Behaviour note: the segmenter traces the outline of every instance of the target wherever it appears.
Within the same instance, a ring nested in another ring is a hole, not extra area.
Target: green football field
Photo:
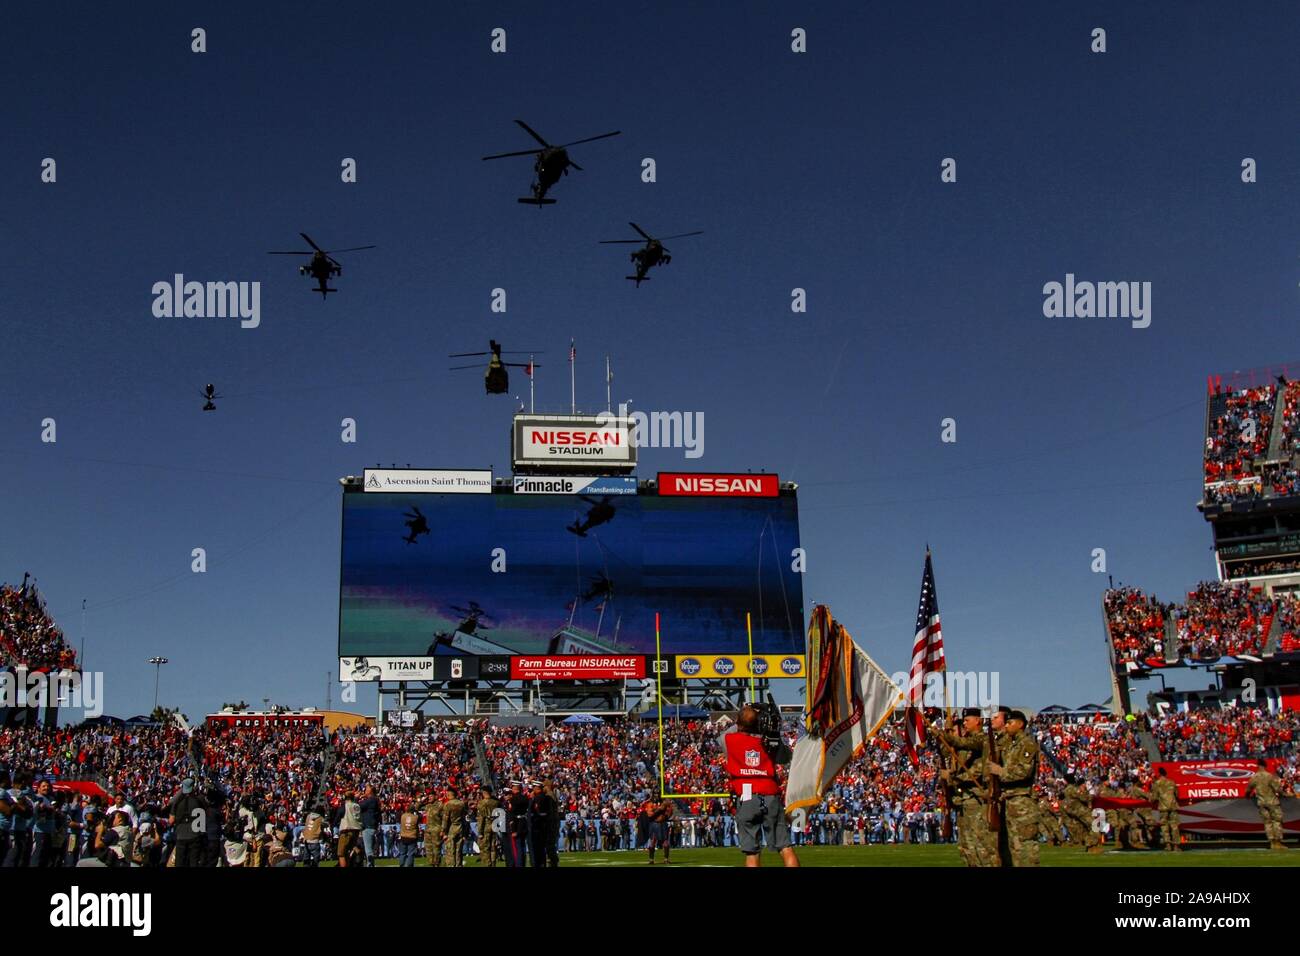
[[[1101,854],[1088,854],[1077,847],[1040,847],[1041,865],[1052,867],[1127,868],[1134,867],[1261,867],[1300,866],[1300,848],[1283,851],[1205,847],[1177,853],[1109,850]],[[964,865],[954,845],[873,845],[844,847],[805,847],[797,850],[802,865],[820,867],[960,867]],[[655,867],[733,867],[743,865],[739,850],[727,848],[699,848],[674,851],[672,866],[664,866],[661,853],[656,854]],[[560,867],[650,867],[644,851],[586,853],[560,853]],[[781,861],[777,854],[764,852],[763,865],[780,867]],[[477,857],[467,857],[465,866],[478,867]],[[383,860],[379,865],[396,865],[394,860]],[[416,865],[425,866],[422,857]]]

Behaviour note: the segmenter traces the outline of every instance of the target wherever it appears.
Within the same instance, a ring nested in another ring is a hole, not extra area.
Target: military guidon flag
[[[806,694],[807,707],[806,732],[795,744],[785,796],[787,813],[816,806],[841,769],[860,752],[891,716],[904,694],[858,645],[839,622],[834,620],[826,605],[815,606],[808,632]]]
[[[907,691],[906,723],[907,727],[907,751],[914,764],[917,760],[917,749],[924,745],[925,738],[924,694],[926,679],[930,673],[943,672],[946,667],[939,611],[930,551],[927,546]]]

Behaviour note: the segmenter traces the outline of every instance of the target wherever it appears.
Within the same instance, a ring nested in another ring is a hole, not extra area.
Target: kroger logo
[[[781,661],[780,666],[785,673],[792,675],[798,674],[802,668],[801,662],[797,658],[787,657]]]
[[[767,660],[762,658],[750,658],[750,669],[752,674],[757,675],[762,675],[766,673],[769,666]]]
[[[731,659],[724,657],[720,657],[715,660],[714,669],[719,674],[725,676],[734,671],[735,665]]]
[[[692,676],[700,672],[701,668],[701,664],[699,660],[692,658],[685,658],[679,662],[679,666],[683,674]]]

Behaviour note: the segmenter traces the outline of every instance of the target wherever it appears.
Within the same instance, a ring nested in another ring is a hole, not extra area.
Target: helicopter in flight
[[[486,394],[506,394],[509,389],[508,367],[519,367],[527,369],[526,374],[531,376],[533,369],[539,366],[530,361],[526,363],[509,363],[501,361],[501,344],[490,339],[490,352],[454,353],[448,357],[466,357],[491,356],[485,372],[485,386]],[[452,366],[449,370],[457,370],[482,367],[479,365]],[[522,354],[517,352],[505,353],[506,354]]]
[[[300,232],[300,236],[311,246],[313,251],[302,250],[288,251],[273,251],[268,254],[277,255],[310,255],[311,259],[307,264],[299,267],[300,275],[309,275],[317,281],[317,288],[313,291],[319,291],[322,295],[323,300],[331,293],[340,291],[327,285],[331,276],[341,276],[341,264],[331,256],[333,252],[348,252],[377,248],[373,245],[333,250],[322,250],[307,234]]]
[[[648,271],[655,266],[670,264],[671,257],[662,240],[651,236],[633,222],[628,223],[645,241],[644,247],[631,253],[630,257],[635,266],[635,275],[625,276],[629,280],[633,280],[638,288],[641,281],[649,281]],[[640,244],[642,240],[602,240],[599,244]],[[675,239],[702,234],[702,230],[665,237],[663,239]]]
[[[571,168],[583,171],[581,167],[570,158],[567,149],[571,146],[619,135],[622,131],[614,131],[560,145],[551,144],[521,120],[515,119],[516,123],[541,145],[540,149],[524,150],[484,156],[483,160],[529,155],[536,156],[534,170],[536,177],[531,187],[532,198],[518,198],[519,203],[541,206],[556,203],[554,199],[547,198],[547,191]]]
[[[611,496],[603,496],[599,501],[584,495],[577,496],[591,506],[586,516],[580,523],[576,521],[573,525],[566,526],[566,530],[580,537],[586,537],[588,532],[593,528],[608,522],[615,516],[615,509],[611,502]]]
[[[404,512],[403,517],[409,519],[403,523],[408,529],[408,534],[402,538],[407,544],[415,544],[419,536],[432,534],[425,517],[417,506],[413,506],[413,512]]]
[[[214,384],[208,383],[201,392],[201,397],[205,399],[205,403],[202,410],[207,411],[217,410],[214,401],[223,397],[216,393]]]

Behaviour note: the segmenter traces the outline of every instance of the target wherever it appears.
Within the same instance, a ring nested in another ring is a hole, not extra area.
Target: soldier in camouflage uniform
[[[425,810],[426,819],[425,840],[425,847],[426,857],[430,866],[437,867],[441,865],[442,852],[442,837],[444,821],[444,814],[443,805],[435,793],[431,792]]]
[[[464,823],[467,805],[460,799],[456,787],[448,787],[448,800],[443,805],[444,820],[443,825],[443,835],[448,866],[459,868],[463,866],[464,837]]]
[[[1039,858],[1037,808],[1032,792],[1038,771],[1040,752],[1036,739],[1026,730],[1027,718],[1022,711],[1010,711],[1005,718],[1006,742],[999,745],[1000,762],[986,761],[986,771],[1002,778],[1003,808],[1003,827],[1006,834],[1012,865],[1019,867],[1039,866]]]
[[[997,837],[988,827],[986,789],[983,771],[985,740],[981,727],[981,711],[977,708],[967,708],[963,710],[962,725],[964,734],[960,736],[931,729],[931,733],[946,742],[953,751],[953,765],[950,770],[945,770],[952,787],[954,808],[957,812],[958,839],[959,851],[968,866],[975,867],[998,866]]]
[[[1091,805],[1092,796],[1089,790],[1074,777],[1067,777],[1067,786],[1064,793],[1063,811],[1071,843],[1078,843],[1085,846],[1089,852],[1101,852],[1101,834],[1095,829],[1093,811]]]
[[[481,788],[481,795],[477,806],[476,821],[481,864],[491,867],[495,866],[499,857],[498,835],[493,829],[494,815],[501,803],[491,796],[490,788],[486,785]]]
[[[1247,796],[1253,796],[1257,805],[1271,849],[1278,850],[1285,850],[1284,836],[1280,799],[1282,784],[1278,777],[1268,771],[1266,760],[1258,759],[1258,771],[1252,776],[1247,787]]]
[[[1104,812],[1109,829],[1110,837],[1114,842],[1117,849],[1121,847],[1121,835],[1123,831],[1122,823],[1119,811],[1113,808],[1106,808]],[[1112,798],[1125,796],[1113,780],[1109,780],[1098,790],[1098,796]]]
[[[1151,797],[1160,816],[1160,827],[1162,847],[1167,851],[1182,851],[1181,841],[1177,787],[1168,777],[1164,767],[1158,769],[1158,775],[1151,785]]]
[[[1128,844],[1131,849],[1148,849],[1144,826],[1145,820],[1139,807],[1120,811],[1120,820],[1125,827],[1125,831]],[[1122,796],[1128,799],[1142,799],[1146,797],[1131,782],[1124,782]]]
[[[1043,842],[1053,846],[1059,845],[1061,841],[1061,819],[1057,808],[1049,797],[1042,797],[1037,801],[1038,811],[1039,836]]]

